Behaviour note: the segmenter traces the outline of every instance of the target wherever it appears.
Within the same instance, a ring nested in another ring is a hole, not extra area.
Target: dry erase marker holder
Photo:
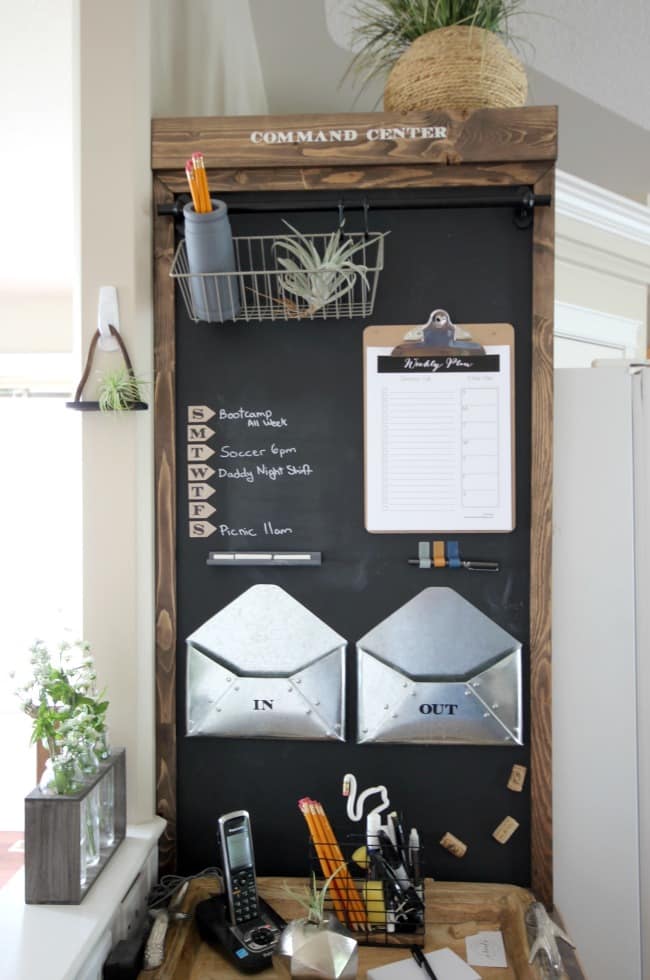
[[[326,912],[332,912],[353,934],[360,945],[383,947],[424,945],[425,926],[424,879],[419,873],[410,877],[407,882],[403,879],[397,882],[376,864],[368,861],[365,835],[349,835],[345,837],[337,837],[338,845],[349,872],[347,883],[339,882],[338,890],[329,885],[324,907]],[[325,883],[318,853],[331,845],[314,842],[309,837],[309,854],[310,866],[320,888]],[[359,897],[366,909],[366,921],[359,924],[347,910]],[[417,848],[417,868],[422,868],[422,850]]]
[[[184,210],[186,218],[186,239],[179,242],[169,275],[178,283],[189,318],[194,322],[253,321],[285,321],[305,319],[345,319],[369,316],[373,312],[379,276],[384,262],[384,233],[346,233],[344,238],[359,246],[354,256],[355,265],[364,269],[364,275],[356,274],[349,290],[328,302],[315,306],[287,289],[287,271],[281,259],[293,260],[289,245],[293,242],[309,242],[319,254],[323,255],[331,238],[329,234],[233,237],[234,267],[222,270],[214,261],[195,261],[188,233],[188,205]],[[323,276],[323,270],[315,266],[302,270],[306,278]],[[212,213],[196,215],[192,210],[190,214],[202,224]]]

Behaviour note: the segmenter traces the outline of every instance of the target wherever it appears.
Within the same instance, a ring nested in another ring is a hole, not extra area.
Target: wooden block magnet
[[[507,815],[504,819],[493,832],[492,836],[501,844],[505,844],[511,837],[519,827],[519,823],[513,818]]]
[[[514,764],[506,787],[511,791],[522,792],[527,773],[527,767],[518,764]]]
[[[459,858],[463,858],[467,851],[467,845],[450,833],[446,832],[440,842],[442,846],[455,856]]]

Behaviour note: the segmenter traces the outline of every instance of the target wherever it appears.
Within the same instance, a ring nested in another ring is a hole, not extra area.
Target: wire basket
[[[361,835],[337,843],[337,856],[331,860],[330,866],[334,871],[341,856],[346,867],[334,879],[328,889],[323,909],[335,914],[341,923],[353,933],[359,944],[367,946],[400,946],[423,945],[425,928],[424,880],[418,875],[396,881],[381,880],[377,868],[371,865],[365,869],[354,860],[367,842]],[[323,886],[325,879],[321,858],[333,845],[316,843],[310,839],[310,865],[319,887]],[[421,867],[421,852],[418,848],[416,866]]]
[[[344,319],[369,316],[373,312],[379,275],[383,268],[384,252],[384,233],[359,233],[344,235],[361,246],[354,256],[354,265],[363,266],[363,273],[344,269],[338,291],[349,283],[350,288],[333,300],[322,304],[310,302],[292,293],[288,287],[287,272],[279,262],[280,258],[293,258],[282,245],[282,240],[311,241],[322,257],[331,234],[317,234],[298,236],[250,236],[233,238],[237,272],[205,273],[192,273],[189,268],[184,238],[179,244],[173,259],[170,276],[177,281],[190,319],[195,322],[206,319],[198,310],[211,309],[210,322],[239,321],[286,321],[306,319]],[[305,268],[308,277],[322,275],[322,270]],[[233,317],[232,309],[240,310]]]

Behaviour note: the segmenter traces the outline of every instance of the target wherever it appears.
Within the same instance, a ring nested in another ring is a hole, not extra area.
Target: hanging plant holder
[[[66,407],[78,411],[88,411],[92,412],[103,411],[99,401],[89,401],[83,400],[83,390],[88,380],[97,345],[102,334],[98,328],[91,340],[82,376],[77,387],[73,400],[66,403]],[[126,372],[136,388],[138,384],[127,349],[119,330],[109,323],[108,330],[120,349],[124,362]],[[138,399],[129,402],[123,411],[142,411],[148,408],[148,404]]]

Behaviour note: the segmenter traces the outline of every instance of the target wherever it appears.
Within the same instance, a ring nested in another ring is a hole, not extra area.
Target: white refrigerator
[[[601,362],[591,369],[560,369],[555,373],[553,592],[553,793],[555,901],[589,980],[650,980],[650,363]]]

